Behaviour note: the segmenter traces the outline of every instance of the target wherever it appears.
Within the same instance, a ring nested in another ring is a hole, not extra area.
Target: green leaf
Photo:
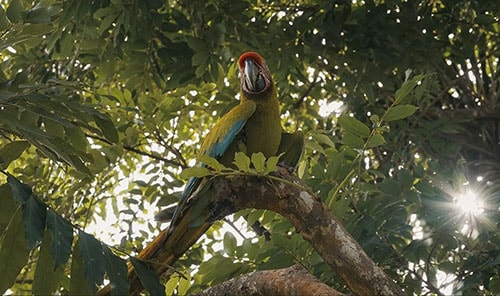
[[[81,129],[75,126],[70,126],[72,127],[64,127],[66,136],[70,141],[72,145],[71,145],[76,151],[80,151],[85,152],[88,145],[88,143],[84,133]]]
[[[312,134],[312,136],[318,143],[327,145],[327,146],[331,147],[335,147],[335,145],[333,141],[332,141],[330,137],[325,134],[319,133],[316,133]]]
[[[224,234],[223,242],[224,250],[229,256],[235,255],[234,254],[236,251],[237,245],[237,241],[233,234],[229,231]]]
[[[1,5],[0,8],[0,31],[3,30],[5,30],[11,26],[11,25],[8,19],[5,11]]]
[[[384,121],[388,122],[406,118],[414,114],[418,107],[411,105],[401,105],[390,108],[387,112],[384,117],[383,116]]]
[[[263,153],[261,152],[257,152],[259,153],[253,153],[251,157],[251,162],[258,173],[259,172],[263,172],[265,168],[265,163],[266,159]]]
[[[93,116],[95,122],[103,134],[106,139],[113,143],[117,143],[119,139],[118,133],[113,123],[109,117],[105,115],[101,114],[94,114]]]
[[[212,174],[209,169],[203,166],[196,166],[194,167],[185,169],[181,172],[180,177],[184,179],[187,179],[191,177],[195,177],[199,178],[211,175]]]
[[[328,156],[329,162],[327,168],[327,172],[330,177],[335,180],[340,178],[340,176],[339,176],[343,163],[344,163],[345,151],[340,151],[342,152],[334,152],[329,154]]]
[[[15,283],[18,274],[26,264],[29,258],[29,251],[26,246],[26,242],[24,236],[24,228],[21,211],[16,211],[13,216],[9,225],[4,233],[2,243],[0,250],[0,293],[2,294]]]
[[[54,120],[48,118],[44,118],[44,126],[47,133],[51,136],[57,137],[63,139],[64,137],[64,127],[58,122]]]
[[[21,155],[30,145],[27,141],[15,141],[7,144],[1,149],[0,150],[0,167],[5,168],[7,168],[10,163],[20,157]]]
[[[0,187],[0,234],[3,233],[11,221],[13,215],[18,207],[12,196],[10,188],[8,184],[2,184]]]
[[[264,172],[268,173],[276,171],[278,162],[280,161],[280,159],[284,154],[285,153],[281,153],[280,155],[270,157],[267,161],[266,164],[266,171]]]
[[[80,254],[80,241],[75,246],[72,257],[71,264],[70,284],[69,295],[90,295],[94,294],[90,288],[90,286],[85,278],[84,265],[82,257]]]
[[[168,117],[165,118],[169,119],[174,117],[184,105],[184,100],[180,99],[176,97],[172,97],[168,96],[163,99],[159,105],[159,109]]]
[[[186,38],[187,43],[191,49],[192,48],[195,52],[201,52],[205,51],[208,52],[208,47],[204,40],[201,39],[196,37],[188,36]],[[206,65],[202,65],[205,67],[206,69]]]
[[[494,295],[496,295],[500,294],[500,277],[499,275],[495,275],[490,279],[489,284],[489,288],[490,292]]]
[[[345,133],[342,138],[342,142],[346,145],[352,148],[356,149],[360,149],[364,147],[364,143],[363,139],[356,135],[351,133]]]
[[[40,243],[42,239],[44,234],[46,218],[46,214],[47,210],[46,205],[39,201],[32,194],[27,201],[23,206],[23,218],[25,229],[26,242],[29,249],[33,249],[35,247]]]
[[[61,265],[66,263],[70,256],[73,239],[73,228],[71,224],[67,221],[58,215],[51,209],[49,209],[47,215],[47,228],[51,235],[52,242],[51,245],[51,254],[54,261],[54,268],[57,268]]]
[[[23,183],[22,183],[16,178],[9,174],[7,178],[8,183],[11,187],[11,191],[12,195],[16,201],[22,204],[24,204],[29,198],[32,194],[32,191],[30,187]]]
[[[9,19],[12,23],[17,23],[21,22],[23,18],[24,6],[22,0],[14,0],[10,1],[9,5],[6,11],[6,14]]]
[[[206,65],[206,62],[209,57],[210,53],[206,51],[201,51],[203,52],[198,52],[193,55],[192,58],[192,65],[195,66],[202,65]]]
[[[161,283],[160,285],[160,280],[158,275],[155,270],[151,268],[142,261],[131,256],[130,261],[134,268],[134,270],[139,279],[150,295],[165,295],[165,288]]]
[[[369,148],[377,147],[381,145],[385,144],[385,141],[384,137],[380,134],[374,134],[373,136],[369,138],[366,146]]]
[[[245,153],[241,152],[237,152],[235,155],[234,163],[238,169],[239,170],[245,172],[249,172],[250,170],[250,163],[251,163],[250,159]]]
[[[59,285],[60,280],[63,276],[64,272],[63,268],[53,268],[51,252],[50,250],[53,243],[51,239],[51,236],[47,230],[44,234],[42,241],[34,275],[33,285],[33,289],[32,291],[34,295],[54,295]]]
[[[50,11],[48,7],[41,7],[38,5],[33,8],[27,11],[26,15],[25,22],[30,23],[49,23],[51,20],[51,15]]]
[[[191,278],[188,273],[184,279],[184,277],[180,277],[178,283],[177,289],[178,293],[178,295],[188,295],[188,290],[191,285]]]
[[[416,76],[410,80],[405,81],[400,88],[396,91],[395,96],[395,100],[394,104],[400,104],[411,92],[419,83],[425,76],[426,75],[418,75]]]
[[[199,157],[199,161],[204,164],[208,167],[212,168],[214,170],[219,173],[223,169],[223,165],[219,163],[216,159],[207,155],[203,155]]]
[[[178,25],[183,28],[187,28],[191,26],[191,23],[181,11],[176,9],[172,9],[171,14],[173,18]]]
[[[105,258],[106,272],[108,276],[110,281],[111,291],[111,295],[128,295],[129,291],[128,270],[126,262],[121,258],[114,254],[107,246],[103,246],[104,254]]]
[[[346,114],[342,114],[339,118],[338,121],[339,125],[345,129],[347,131],[354,134],[355,135],[363,138],[368,137],[370,133],[370,129],[365,124],[358,120]]]
[[[82,231],[79,231],[79,238],[78,243],[80,250],[80,254],[83,260],[83,267],[85,278],[90,287],[94,293],[97,291],[97,285],[102,285],[105,271],[105,259],[102,244],[96,239],[93,236]]]
[[[493,15],[485,14],[480,14],[482,15],[478,15],[474,20],[474,23],[481,25],[489,25],[494,23],[495,22],[495,18]]]

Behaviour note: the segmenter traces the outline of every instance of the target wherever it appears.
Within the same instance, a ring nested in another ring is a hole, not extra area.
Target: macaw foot
[[[288,165],[284,162],[280,162],[279,161],[278,166],[285,168],[289,173],[293,173],[295,171],[296,167],[294,166],[290,166]]]

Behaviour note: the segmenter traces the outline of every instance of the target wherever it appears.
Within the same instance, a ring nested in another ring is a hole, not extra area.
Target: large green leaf
[[[32,291],[34,295],[53,295],[57,289],[59,285],[60,281],[64,275],[64,270],[62,267],[54,268],[52,263],[53,261],[51,253],[51,246],[53,243],[51,236],[47,230],[44,234],[39,253],[38,258],[36,265],[33,282],[33,289]]]
[[[10,23],[7,17],[5,10],[0,5],[0,30],[4,30],[10,27]]]
[[[408,101],[406,100],[405,100],[413,90],[425,76],[423,75],[417,75],[411,79],[404,82],[402,86],[396,91],[395,96],[395,104],[399,104]]]
[[[17,206],[15,201],[12,196],[11,189],[8,184],[0,185],[0,234],[4,231],[10,223],[13,216],[16,211]]]
[[[30,145],[27,141],[15,141],[9,143],[0,149],[0,168],[4,168],[5,170],[9,164],[20,156]]]
[[[251,161],[253,166],[257,172],[264,172],[266,159],[263,153],[261,152],[257,153],[253,153],[251,156]]]
[[[26,242],[29,249],[32,249],[40,243],[44,234],[47,208],[46,205],[41,202],[32,194],[27,201],[23,206],[23,216],[24,226],[26,238]]]
[[[7,179],[10,186],[11,187],[12,195],[16,201],[22,204],[23,204],[29,199],[32,194],[32,191],[30,187],[25,184],[21,182],[16,178],[11,175],[8,175]]]
[[[113,123],[109,117],[105,115],[101,114],[94,114],[94,118],[95,122],[99,128],[106,139],[113,143],[117,143],[119,138],[118,135],[117,131]]]
[[[249,172],[250,170],[251,159],[244,153],[242,152],[237,152],[235,155],[234,163],[238,169],[239,170],[245,172]]]
[[[225,253],[229,255],[229,256],[233,256],[236,251],[237,243],[236,239],[232,233],[228,231],[224,234],[223,243]]]
[[[131,256],[130,261],[134,268],[134,270],[143,285],[151,295],[165,295],[165,287],[161,284],[160,284],[158,275],[155,270],[151,268],[143,262]]]
[[[24,234],[24,224],[22,220],[22,213],[19,207],[18,210],[14,212],[10,222],[4,234],[0,251],[0,293],[3,293],[14,284],[17,276],[27,262],[29,257],[29,251],[26,246],[26,242]]]
[[[80,254],[80,245],[79,240],[75,245],[72,255],[71,266],[70,280],[69,295],[91,295],[95,293],[95,289],[91,289],[91,288],[86,279],[84,264],[82,256]]]
[[[50,250],[53,260],[53,264],[54,268],[58,268],[61,265],[66,263],[70,256],[73,239],[73,226],[67,221],[61,217],[51,209],[49,209],[47,215],[47,228],[50,233],[52,241],[51,243]]]
[[[103,283],[105,270],[105,258],[102,244],[96,239],[91,235],[83,231],[79,231],[79,238],[78,242],[80,255],[83,260],[83,267],[85,278],[88,284],[94,293],[97,291],[97,285],[101,285]]]
[[[355,118],[350,116],[346,114],[342,114],[339,118],[338,121],[339,125],[352,134],[363,138],[368,137],[370,133],[370,129],[363,123]]]
[[[111,295],[127,295],[129,291],[128,272],[127,264],[124,260],[113,253],[107,246],[103,246],[104,253],[105,257],[106,272],[109,278],[111,285]]]
[[[6,11],[7,16],[11,22],[16,23],[21,22],[22,18],[23,20],[23,16],[24,8],[23,1],[19,0],[14,0],[10,1],[9,5]]]
[[[415,113],[415,112],[418,108],[418,107],[411,105],[399,105],[389,109],[383,118],[384,120],[388,122],[403,119],[408,117]]]

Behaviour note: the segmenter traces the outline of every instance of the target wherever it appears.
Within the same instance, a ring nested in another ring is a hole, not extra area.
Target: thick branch
[[[323,295],[340,296],[344,294],[326,285],[310,274],[306,269],[299,265],[295,265],[290,267],[282,269],[253,272],[234,279],[232,279],[195,294],[192,296],[245,296],[290,295]]]
[[[242,175],[219,176],[207,181],[201,190],[192,199],[175,229],[166,240],[166,229],[139,254],[139,258],[149,262],[153,262],[152,267],[161,275],[165,274],[180,256],[193,245],[196,241],[210,226],[212,222],[240,210],[250,208],[272,210],[287,218],[303,236],[316,250],[325,261],[343,280],[353,293],[361,295],[404,295],[403,291],[367,256],[360,246],[332,214],[328,208],[315,196],[311,194],[303,182],[284,168],[280,168],[274,176],[283,179]],[[129,266],[130,293],[135,295],[143,289],[140,281],[134,273],[133,267]],[[110,289],[109,285],[100,291],[98,295],[109,295]],[[193,226],[192,218],[196,216],[197,226]]]
[[[319,199],[308,192],[307,187],[302,181],[284,169],[280,169],[278,173],[279,177],[284,179],[288,182],[271,181],[266,178],[259,178],[248,176],[234,176],[230,178],[216,178],[212,183],[211,189],[218,205],[226,205],[226,213],[248,208],[265,209],[272,210],[286,217],[311,244],[330,267],[336,271],[354,293],[362,295],[405,295],[402,291],[366,254],[359,245]],[[207,191],[203,194],[211,193]]]

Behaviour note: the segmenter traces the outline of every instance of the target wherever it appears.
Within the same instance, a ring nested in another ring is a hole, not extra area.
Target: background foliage
[[[182,169],[191,166],[200,141],[218,117],[237,103],[238,81],[235,60],[243,51],[254,50],[265,56],[279,89],[283,127],[290,132],[299,129],[307,133],[307,147],[298,172],[332,209],[376,263],[382,266],[409,294],[499,294],[500,124],[499,108],[500,80],[500,5],[497,0],[465,1],[432,0],[422,1],[198,1],[120,0],[100,1],[14,0],[0,2],[0,167],[5,174],[0,177],[0,246],[0,290],[16,293],[89,292],[102,282],[102,274],[123,288],[123,258],[136,253],[160,228],[150,218],[160,207],[176,202],[184,180],[178,177]],[[342,284],[306,242],[280,217],[272,212],[247,211],[229,219],[245,215],[250,223],[259,219],[272,234],[269,242],[247,229],[246,223],[224,232],[218,222],[175,267],[177,271],[166,284],[167,293],[193,292],[251,270],[285,267],[299,261],[324,282],[342,290]],[[89,258],[98,258],[107,263],[102,266],[88,266]],[[462,207],[461,198],[481,200]]]

